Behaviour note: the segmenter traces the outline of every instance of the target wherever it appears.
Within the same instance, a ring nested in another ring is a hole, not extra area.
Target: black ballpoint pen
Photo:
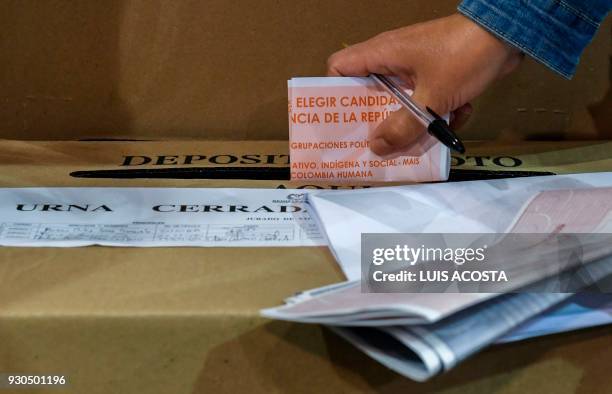
[[[465,149],[464,145],[454,132],[450,128],[444,119],[427,106],[425,111],[417,104],[410,97],[403,89],[390,79],[383,75],[379,74],[371,74],[370,76],[401,103],[405,107],[426,127],[429,134],[433,136],[446,146],[451,149],[460,153],[464,153]]]

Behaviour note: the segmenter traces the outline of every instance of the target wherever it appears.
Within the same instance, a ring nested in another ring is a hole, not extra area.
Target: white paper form
[[[261,311],[264,316],[293,321],[326,324],[360,349],[389,368],[420,382],[448,370],[490,344],[522,339],[606,322],[605,294],[598,301],[592,297],[582,299],[589,308],[573,308],[542,314],[572,297],[571,293],[545,291],[558,280],[563,283],[573,277],[590,278],[580,288],[610,277],[612,270],[612,256],[607,252],[600,258],[583,265],[562,272],[558,278],[539,277],[520,292],[504,294],[466,293],[449,294],[423,293],[361,293],[358,280],[361,267],[361,234],[369,232],[390,233],[412,232],[447,233],[612,233],[612,173],[544,177],[386,188],[333,194],[322,193],[309,198],[341,266],[351,281],[305,292],[289,300],[286,305]],[[600,245],[608,247],[609,241]]]
[[[71,247],[92,245],[123,246],[234,246],[317,246],[326,244],[308,210],[304,191],[284,189],[207,189],[185,188],[0,188],[0,246],[42,246]]]
[[[595,196],[597,204],[585,204],[580,190],[612,187],[612,172],[505,179],[452,183],[403,186],[328,193],[324,192],[308,197],[333,252],[349,280],[358,280],[361,274],[361,233],[505,233],[511,230],[524,233],[553,232],[553,225],[561,225],[565,222],[579,223],[579,227],[567,228],[565,232],[612,232],[610,206],[605,201],[612,201],[612,189],[604,190],[599,193],[586,192],[589,197]],[[534,207],[552,209],[541,217],[548,219],[544,222],[536,222]],[[530,220],[525,222],[520,212],[529,214]],[[591,219],[591,223],[584,223],[578,219]]]

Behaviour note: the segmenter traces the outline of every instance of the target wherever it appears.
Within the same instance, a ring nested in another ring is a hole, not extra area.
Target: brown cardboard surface
[[[458,1],[353,0],[280,1],[268,0],[231,2],[220,0],[192,1],[134,0],[76,1],[5,0],[0,15],[0,137],[26,139],[78,139],[88,137],[123,137],[161,139],[194,138],[223,139],[287,139],[287,97],[286,80],[292,76],[324,76],[326,59],[344,43],[359,42],[383,31],[453,13]],[[611,23],[608,19],[585,54],[574,81],[567,81],[529,59],[518,73],[499,83],[477,101],[474,119],[462,133],[468,139],[499,137],[517,139],[536,134],[552,137],[610,138],[612,127],[610,116],[610,81]]]
[[[0,371],[68,375],[71,387],[56,392],[95,393],[322,392],[400,392],[487,393],[553,392],[558,393],[608,393],[612,379],[607,368],[612,362],[610,327],[605,327],[491,348],[443,376],[424,384],[412,382],[381,366],[321,327],[268,321],[258,316],[260,308],[276,305],[294,292],[342,280],[342,275],[327,248],[123,248],[89,247],[85,248],[0,248]],[[250,154],[283,154],[287,141],[253,143],[197,142],[33,142],[7,141],[0,143],[0,187],[35,186],[221,186],[278,187],[283,181],[232,181],[196,179],[104,179],[71,177],[69,173],[86,170],[113,170],[121,167],[125,155],[168,156],[203,153]],[[583,148],[579,161],[590,162],[590,171],[612,170],[611,161],[601,157],[599,148],[609,149],[609,143],[542,143],[500,147],[488,142],[468,144],[469,151],[480,156],[523,158],[524,169],[564,171],[558,156],[571,168],[577,160],[571,149]],[[482,160],[489,169],[493,160]]]
[[[288,181],[289,172],[288,142],[284,141],[128,141],[40,141],[0,140],[0,166],[4,169],[0,174],[0,187],[53,186],[138,186],[215,187],[349,188],[358,186],[326,184],[311,184]],[[545,142],[520,142],[500,144],[492,141],[466,141],[467,151],[463,156],[453,154],[451,176],[462,171],[509,172],[533,172],[541,171],[558,173],[600,171],[612,168],[612,160],[609,156],[612,142],[601,141]],[[266,171],[271,171],[269,180],[243,179],[212,179],[192,170],[223,169],[229,168],[249,170],[246,176],[261,176]],[[188,179],[176,179],[182,175]]]

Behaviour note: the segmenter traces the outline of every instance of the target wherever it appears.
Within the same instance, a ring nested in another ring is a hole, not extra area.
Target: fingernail
[[[381,137],[377,137],[370,142],[370,149],[376,154],[380,156],[385,156],[394,153],[396,150],[394,146],[388,143],[385,139]]]

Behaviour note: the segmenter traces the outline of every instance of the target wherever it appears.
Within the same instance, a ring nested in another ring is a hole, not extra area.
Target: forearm
[[[457,9],[463,14],[504,40],[567,78],[572,78],[584,48],[590,43],[600,24],[612,7],[612,0],[592,0],[588,1],[568,0],[464,0]]]

